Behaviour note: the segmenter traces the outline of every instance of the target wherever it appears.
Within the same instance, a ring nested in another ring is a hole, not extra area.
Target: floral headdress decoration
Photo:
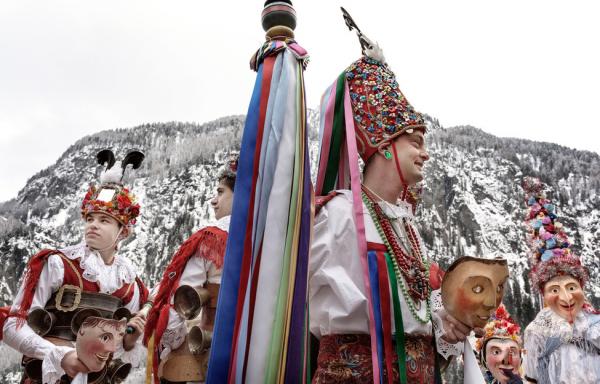
[[[230,154],[227,162],[220,172],[218,176],[218,180],[227,179],[228,183],[233,191],[235,184],[238,166],[239,154],[237,153]]]
[[[509,339],[515,341],[521,348],[522,342],[520,334],[520,327],[512,318],[502,303],[497,309],[495,313],[484,327],[484,335],[476,340],[476,351],[478,351],[481,361],[485,364],[485,349],[487,342],[493,339]]]
[[[130,227],[136,223],[136,219],[140,213],[140,206],[135,196],[129,189],[124,187],[122,183],[123,174],[130,164],[134,170],[139,168],[144,158],[144,154],[138,151],[129,152],[120,163],[120,166],[115,166],[116,162],[114,154],[111,150],[106,149],[101,151],[97,155],[98,163],[106,167],[100,178],[100,185],[98,186],[91,184],[83,200],[81,207],[81,213],[84,218],[89,214],[94,212],[98,212],[106,214],[114,218],[123,225]]]
[[[546,196],[544,192],[544,186],[538,178],[525,177],[523,183],[528,211],[525,219],[528,230],[527,240],[529,245],[532,268],[530,275],[535,289],[542,293],[545,283],[557,276],[567,275],[575,278],[583,287],[588,277],[586,269],[582,265],[580,259],[572,251],[572,244],[564,230],[563,226],[556,213],[556,206]]]

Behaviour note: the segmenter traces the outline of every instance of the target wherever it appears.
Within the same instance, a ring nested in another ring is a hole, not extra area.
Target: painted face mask
[[[518,375],[521,362],[520,348],[516,341],[508,339],[492,339],[487,342],[485,349],[485,361],[486,367],[493,377],[501,383],[507,383],[510,378],[509,375]]]
[[[503,296],[505,283],[508,278],[508,267],[505,259],[486,259],[465,256],[458,259],[450,266],[442,281],[442,299],[445,309],[454,317],[463,323],[471,327],[483,327],[500,304]]]
[[[92,372],[98,372],[102,370],[110,359],[112,355],[122,343],[123,337],[125,333],[127,323],[125,319],[119,320],[107,319],[91,316],[84,320],[77,333],[76,346],[76,350],[79,360]]]
[[[571,276],[564,275],[555,277],[548,281],[544,286],[543,295],[545,305],[549,307],[555,313],[572,324],[577,315],[581,310],[585,301],[584,293],[579,281]]]

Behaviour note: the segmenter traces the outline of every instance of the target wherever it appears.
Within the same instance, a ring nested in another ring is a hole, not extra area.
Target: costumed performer
[[[122,184],[123,174],[129,164],[135,169],[139,167],[144,157],[143,153],[135,151],[129,152],[121,162],[117,162],[111,150],[103,150],[97,154],[98,163],[107,167],[100,177],[100,185],[91,185],[81,205],[81,212],[84,223],[84,241],[76,245],[61,249],[46,249],[33,256],[28,263],[22,284],[7,317],[2,322],[3,340],[7,345],[23,354],[23,364],[26,370],[22,383],[57,383],[65,374],[72,379],[80,373],[86,374],[92,370],[83,363],[75,348],[76,332],[72,326],[75,317],[84,312],[105,318],[128,317],[140,310],[140,304],[146,301],[148,291],[138,276],[135,266],[126,258],[118,253],[118,244],[130,234],[140,212],[140,206],[134,194]],[[98,354],[97,359],[106,361],[110,359],[115,364],[108,364],[106,369],[118,368],[118,359],[136,367],[145,355],[145,350],[139,341],[143,331],[145,320],[143,316],[137,315],[129,320],[130,333],[126,334],[115,352]],[[111,377],[111,371],[100,375],[106,378]],[[99,379],[98,383],[108,383]]]
[[[485,379],[487,384],[520,384],[523,382],[521,376],[522,349],[522,340],[520,334],[520,327],[511,317],[503,304],[496,311],[494,315],[489,321],[484,328],[484,335],[476,340],[476,350],[478,353],[480,363],[485,373]]]
[[[543,184],[536,178],[525,178],[523,183],[529,210],[525,221],[529,229],[528,238],[533,266],[530,275],[533,288],[542,295],[544,307],[526,328],[524,335],[525,359],[524,363],[525,379],[532,383],[556,384],[561,383],[575,383],[588,384],[600,382],[600,314],[586,300],[584,290],[588,275],[578,256],[573,253],[570,240],[557,216],[556,205],[545,196]]]
[[[310,331],[319,341],[317,364],[312,383],[426,383],[441,382],[436,351],[445,358],[462,353],[459,347],[453,344],[464,340],[471,329],[448,314],[442,307],[439,292],[441,277],[440,269],[427,259],[426,251],[417,229],[411,188],[423,179],[423,166],[429,158],[425,142],[426,124],[422,115],[415,111],[400,90],[394,74],[387,64],[380,48],[363,35],[346,11],[342,9],[348,28],[357,30],[364,55],[344,70],[333,85],[325,92],[321,104],[321,139],[316,194],[323,196],[318,198],[309,269],[309,299]],[[361,184],[358,155],[365,164]]]
[[[204,382],[207,368],[211,333],[213,329],[218,295],[220,284],[236,178],[237,158],[230,161],[219,175],[215,196],[210,202],[215,214],[216,224],[200,229],[182,244],[169,263],[157,288],[153,306],[149,313],[144,339],[147,345],[153,344],[151,350],[152,356],[149,373],[154,375],[154,381],[164,383]]]

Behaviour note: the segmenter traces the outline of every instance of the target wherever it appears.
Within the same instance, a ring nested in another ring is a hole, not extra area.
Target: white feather
[[[364,35],[361,36],[373,47],[369,49],[365,49],[365,55],[373,59],[378,61],[383,64],[385,64],[386,60],[384,56],[382,48],[375,42],[373,42]]]
[[[122,174],[121,162],[117,161],[113,166],[113,167],[108,170],[104,171],[100,176],[100,183],[102,184],[113,183],[119,183],[121,182]]]

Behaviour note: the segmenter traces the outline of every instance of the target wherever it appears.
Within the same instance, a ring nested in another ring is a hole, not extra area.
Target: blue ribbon
[[[383,373],[384,369],[383,358],[383,334],[381,310],[381,302],[379,292],[379,284],[377,260],[377,255],[375,251],[369,251],[367,257],[368,255],[369,278],[372,292],[375,326],[377,342],[377,352],[380,368],[380,383],[384,383]]]
[[[243,134],[238,167],[229,234],[215,321],[212,344],[206,383],[222,383],[226,381],[230,365],[233,334],[235,323],[237,302],[239,291],[241,270],[244,248],[244,241],[249,210],[250,196],[253,185],[253,170],[258,124],[263,73],[261,64],[258,70],[254,89],[248,111]]]

